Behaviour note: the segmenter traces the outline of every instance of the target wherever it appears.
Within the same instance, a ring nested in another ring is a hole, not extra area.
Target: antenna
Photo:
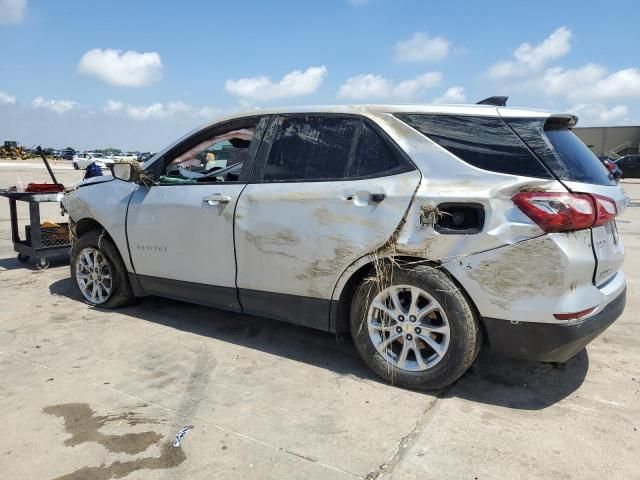
[[[506,106],[509,97],[505,96],[491,96],[476,103],[479,105],[485,105],[502,106]]]

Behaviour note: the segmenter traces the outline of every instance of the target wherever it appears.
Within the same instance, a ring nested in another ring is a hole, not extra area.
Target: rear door
[[[603,196],[614,200],[618,216],[628,207],[629,200],[623,188],[615,182],[612,175],[595,155],[570,129],[573,124],[572,117],[552,117],[545,120],[508,118],[504,119],[546,165],[570,191],[577,193],[586,193]],[[624,248],[618,233],[615,219],[604,225],[592,229],[592,246],[596,261],[594,280],[595,286],[601,286],[614,276],[622,266],[624,255]]]
[[[421,177],[420,173],[375,125],[360,117],[331,115],[294,115],[275,118],[263,140],[256,166],[256,175],[243,192],[237,204],[235,230],[239,295],[243,310],[327,330],[330,299],[335,285],[342,272],[353,262],[384,244],[398,226],[410,203]]]

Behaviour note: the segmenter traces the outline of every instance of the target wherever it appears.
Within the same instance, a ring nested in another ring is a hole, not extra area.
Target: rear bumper
[[[598,313],[581,322],[568,324],[529,322],[523,322],[513,323],[507,320],[488,318],[482,318],[487,332],[490,346],[493,351],[512,357],[534,361],[553,362],[565,362],[577,353],[613,323],[623,312],[626,301],[626,287],[621,293]]]

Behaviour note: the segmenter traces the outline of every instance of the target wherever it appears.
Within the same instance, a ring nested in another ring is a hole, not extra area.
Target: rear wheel
[[[76,170],[80,169],[79,168],[78,164],[75,162],[73,162],[73,168]]]
[[[461,291],[443,271],[427,266],[418,266],[408,269],[397,268],[392,272],[391,281],[364,281],[355,292],[351,308],[351,330],[357,350],[372,370],[391,383],[410,388],[425,389],[435,389],[442,388],[454,382],[471,366],[479,350],[481,334],[477,318],[469,302]]]
[[[135,300],[130,286],[126,269],[114,243],[106,236],[93,229],[81,236],[74,244],[71,251],[71,274],[75,287],[86,303],[106,308],[117,308],[132,304]]]

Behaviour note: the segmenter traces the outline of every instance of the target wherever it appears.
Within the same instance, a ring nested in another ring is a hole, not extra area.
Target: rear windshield
[[[600,185],[616,185],[613,177],[604,165],[590,149],[569,129],[558,124],[545,128],[545,119],[506,119],[506,121],[531,149],[560,180],[586,183]]]
[[[398,114],[397,117],[462,160],[474,166],[482,169],[501,173],[548,179],[554,178],[550,172],[500,117],[441,115],[409,114]]]

